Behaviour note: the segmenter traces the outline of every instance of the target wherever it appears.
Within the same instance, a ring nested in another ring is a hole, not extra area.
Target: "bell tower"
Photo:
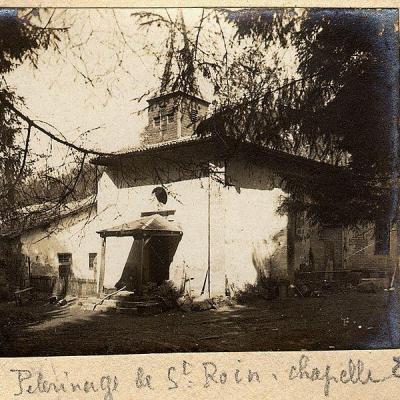
[[[202,98],[197,83],[194,66],[194,53],[189,41],[181,9],[179,9],[175,22],[171,27],[167,41],[167,50],[165,63],[159,91],[148,100],[148,123],[141,135],[141,144],[154,144],[190,136],[194,133],[198,124],[207,114],[209,103]]]
[[[159,142],[163,142],[193,135],[198,124],[207,114],[209,103],[202,99],[185,93],[180,91],[170,93],[149,99],[148,114],[148,123],[141,137],[142,144],[154,144]]]

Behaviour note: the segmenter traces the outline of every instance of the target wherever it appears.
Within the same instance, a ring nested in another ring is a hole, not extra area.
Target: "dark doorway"
[[[67,294],[68,290],[69,278],[71,274],[72,258],[72,254],[70,253],[58,253],[59,269],[60,289],[60,293],[63,297]]]
[[[181,237],[169,236],[152,236],[147,242],[146,240],[143,268],[143,274],[142,283],[145,284],[149,282],[155,283],[158,285],[169,279],[169,269],[177,248],[180,238]]]
[[[169,279],[169,275],[170,266],[182,236],[172,236],[154,235],[150,237],[142,239],[139,238],[134,240],[126,263],[120,279],[115,286],[118,289],[126,286],[127,290],[133,290],[140,294],[143,284],[154,283],[158,285]]]

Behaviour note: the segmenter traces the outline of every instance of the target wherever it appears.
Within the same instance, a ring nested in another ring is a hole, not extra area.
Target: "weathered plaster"
[[[96,232],[96,220],[94,210],[92,213],[84,212],[71,216],[63,218],[59,221],[50,225],[46,230],[41,228],[33,229],[23,234],[20,239],[22,245],[21,250],[24,255],[30,258],[31,262],[31,272],[32,276],[58,276],[58,253],[72,253],[72,273],[75,278],[94,279],[94,272],[89,269],[89,253],[98,253],[98,258],[100,254],[100,241]]]

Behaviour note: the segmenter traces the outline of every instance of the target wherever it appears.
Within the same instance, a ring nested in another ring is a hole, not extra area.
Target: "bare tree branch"
[[[55,141],[59,143],[69,147],[86,155],[88,154],[92,155],[101,156],[106,156],[112,153],[101,152],[96,150],[90,149],[85,148],[72,143],[64,139],[62,139],[53,134],[36,123],[31,119],[20,111],[12,104],[6,99],[1,99],[1,101],[4,105],[15,113],[19,117],[28,123],[32,127],[34,127],[41,132]]]

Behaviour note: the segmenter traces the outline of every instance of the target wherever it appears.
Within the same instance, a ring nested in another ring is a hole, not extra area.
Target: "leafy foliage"
[[[220,96],[219,110],[214,119],[203,125],[204,131],[216,130],[223,135],[228,135],[325,162],[346,167],[349,174],[342,174],[333,169],[331,176],[325,173],[304,182],[293,181],[289,176],[286,183],[290,196],[282,205],[282,209],[302,209],[307,211],[310,217],[321,222],[353,224],[363,220],[375,220],[379,218],[394,220],[397,201],[398,143],[395,106],[398,101],[397,83],[398,73],[398,45],[395,27],[398,12],[391,10],[332,10],[310,9],[300,13],[293,10],[273,10],[251,9],[238,11],[225,11],[226,19],[237,27],[236,37],[239,43],[245,43],[243,51],[236,56],[229,69],[229,96]],[[279,49],[291,48],[296,68],[291,78],[285,77],[282,71],[282,58],[278,57]],[[270,65],[266,66],[268,53],[272,58]],[[227,94],[228,87],[222,89]]]
[[[164,69],[160,76],[161,91],[180,90],[199,95],[197,81],[199,77],[208,81],[214,92],[214,116],[204,121],[198,129],[198,134],[214,133],[234,139],[235,144],[248,141],[337,166],[330,173],[322,172],[311,179],[300,181],[285,176],[285,184],[289,194],[282,204],[281,211],[306,210],[311,218],[323,222],[353,224],[366,219],[372,221],[378,218],[394,219],[397,205],[398,138],[396,130],[398,70],[398,47],[395,27],[397,12],[392,10],[296,9],[251,9],[238,10],[204,9],[194,29],[186,28],[181,14],[174,20],[168,12],[139,11],[133,14],[144,32],[154,28],[167,33],[166,39],[157,41],[158,51],[153,51],[157,61]],[[7,10],[0,15],[0,72],[6,74],[27,60],[36,66],[40,51],[57,46],[59,30],[48,29],[48,19],[43,22],[36,10],[15,12]],[[0,168],[3,176],[0,201],[7,207],[13,207],[15,181],[29,174],[29,164],[23,169],[26,150],[15,139],[15,134],[22,130],[14,115],[2,106],[1,98],[15,104],[24,102],[3,81],[0,85]],[[54,182],[48,186],[54,188]]]

